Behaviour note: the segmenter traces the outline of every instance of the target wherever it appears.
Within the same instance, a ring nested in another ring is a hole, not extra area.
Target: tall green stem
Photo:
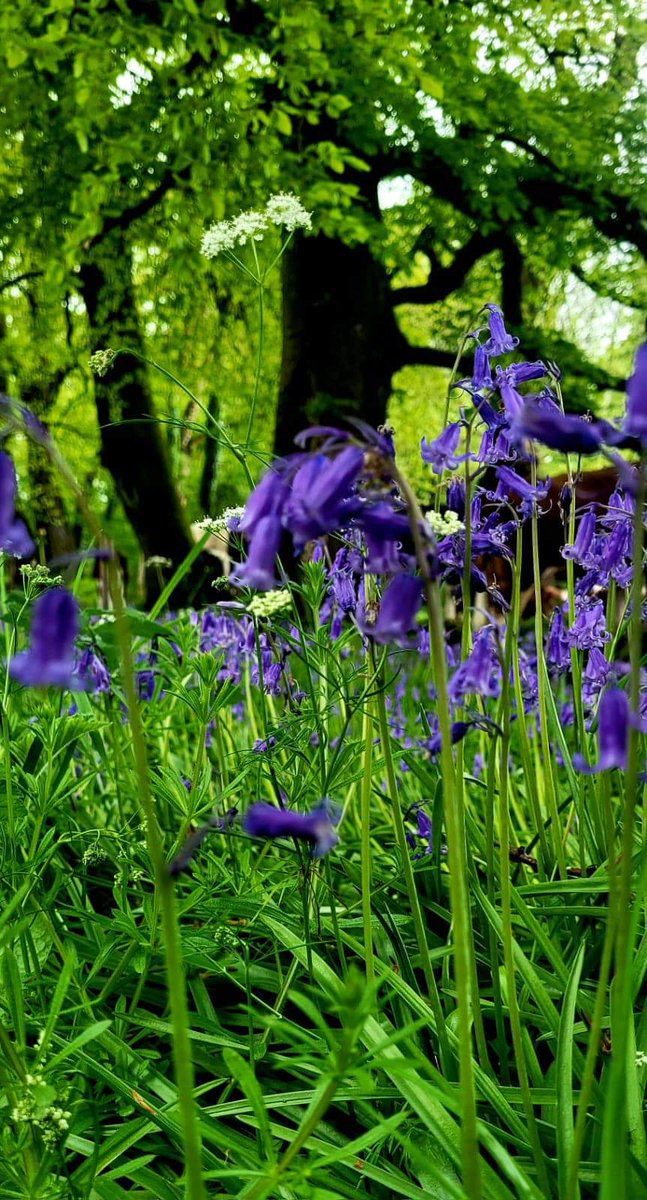
[[[157,819],[151,788],[145,740],[135,680],[131,639],[117,560],[112,555],[108,560],[108,577],[114,613],[123,677],[124,690],[130,725],[139,796],[145,822],[147,846],[152,865],[157,899],[162,921],[163,944],[173,1039],[173,1054],[185,1159],[187,1200],[207,1200],[202,1175],[201,1135],[194,1095],[194,1079],[184,967],[173,883],[165,862],[162,836]],[[47,447],[51,458],[74,492],[99,545],[105,541],[102,530],[67,464],[50,440]]]
[[[258,296],[259,326],[254,385],[245,438],[245,448],[249,446],[253,427],[259,390],[262,365],[264,334],[264,277],[260,273],[256,248],[253,241],[252,246],[258,274]]]
[[[462,1150],[463,1184],[470,1200],[479,1200],[482,1194],[477,1132],[476,1096],[472,1052],[472,982],[476,977],[467,872],[463,801],[462,792],[456,788],[451,735],[451,721],[447,677],[447,666],[441,598],[437,582],[432,580],[422,532],[423,520],[417,499],[406,479],[395,469],[394,478],[406,503],[418,563],[423,577],[428,612],[431,656],[436,692],[441,744],[440,754],[449,867],[450,898],[454,937],[454,963],[458,1016],[460,1090],[462,1105]]]
[[[633,1195],[627,1155],[625,1148],[628,1126],[628,1092],[626,1080],[629,1030],[633,1022],[632,1001],[632,953],[636,923],[634,919],[636,907],[642,907],[642,900],[632,906],[631,898],[632,888],[635,819],[639,793],[639,731],[633,724],[629,731],[628,761],[626,774],[620,864],[612,909],[615,917],[615,969],[611,997],[612,1045],[613,1049],[602,1142],[602,1167],[601,1200],[624,1200]],[[633,574],[631,590],[631,613],[629,633],[630,668],[630,702],[633,715],[639,712],[641,675],[643,558],[645,540],[644,521],[646,459],[640,462],[640,477],[634,520],[633,551]]]

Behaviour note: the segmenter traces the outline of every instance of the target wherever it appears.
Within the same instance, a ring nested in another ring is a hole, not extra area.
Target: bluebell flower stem
[[[438,584],[431,577],[427,552],[423,539],[423,519],[415,493],[399,471],[394,470],[393,475],[407,506],[413,542],[424,583],[428,614],[431,658],[436,693],[441,744],[440,761],[443,786],[444,812],[448,851],[450,898],[453,925],[454,965],[458,1018],[459,1075],[462,1121],[462,1155],[463,1185],[469,1200],[480,1200],[482,1192],[477,1130],[476,1095],[472,1053],[473,983],[476,978],[471,920],[471,907],[468,888],[464,817],[461,793],[455,787],[455,768],[451,736],[451,710],[448,689],[446,652],[441,598]]]
[[[561,877],[566,879],[566,861],[561,837],[553,765],[548,726],[548,709],[546,697],[546,689],[549,684],[544,656],[542,591],[539,549],[538,514],[536,501],[533,505],[532,522],[532,541],[535,611],[534,629],[537,660],[537,669],[539,712],[539,729],[542,752],[542,763],[546,802],[551,826],[552,841],[555,858]],[[532,487],[537,487],[536,459],[533,458],[531,470]]]
[[[132,648],[117,563],[113,557],[108,563],[109,579],[114,609],[126,700],[132,736],[133,751],[138,779],[140,800],[145,820],[147,846],[153,868],[157,898],[162,922],[163,942],[173,1037],[173,1054],[185,1158],[187,1200],[207,1200],[202,1175],[201,1135],[194,1095],[194,1079],[186,989],[186,984],[173,882],[164,859],[163,843],[151,790],[145,741],[132,662]]]
[[[259,276],[258,283],[258,316],[259,322],[256,365],[253,391],[245,437],[245,448],[249,447],[252,434],[260,384],[264,343],[264,279],[260,274],[256,248],[252,240],[252,248]]]
[[[510,840],[509,773],[508,762],[511,731],[511,715],[510,678],[512,647],[518,625],[518,588],[507,632],[504,649],[500,708],[499,713],[502,731],[499,748],[500,757],[498,803],[500,858],[501,918],[508,1012],[518,1079],[539,1186],[542,1195],[550,1196],[551,1190],[546,1168],[546,1157],[541,1145],[536,1122],[523,1042],[523,1031],[517,996],[514,951],[512,893],[510,875]]]
[[[206,1192],[202,1176],[201,1136],[197,1109],[193,1092],[194,1080],[185,976],[173,882],[165,862],[162,835],[159,826],[151,789],[146,747],[133,664],[132,646],[119,566],[113,554],[107,561],[108,582],[113,606],[125,696],[131,730],[133,754],[138,781],[140,803],[144,817],[147,847],[151,861],[155,886],[155,903],[161,914],[167,986],[169,998],[173,1053],[186,1171],[186,1200],[206,1200]],[[105,541],[102,529],[66,461],[50,440],[47,448],[52,460],[73,491],[99,546]]]
[[[366,695],[362,729],[363,753],[363,769],[360,798],[361,858],[361,881],[363,926],[367,982],[373,983],[375,973],[372,924],[372,902],[371,809],[373,745],[373,722],[371,710],[372,699]]]
[[[634,724],[630,729],[624,801],[622,812],[622,832],[620,862],[611,908],[615,918],[614,974],[611,991],[611,1018],[612,1056],[602,1141],[601,1200],[627,1200],[634,1195],[637,1181],[632,1175],[625,1147],[628,1133],[627,1070],[635,1070],[635,1064],[628,1064],[629,1028],[633,1021],[632,990],[632,967],[637,911],[642,911],[642,899],[632,903],[632,896],[635,820],[639,797],[639,731]],[[643,563],[645,540],[644,521],[646,460],[644,456],[640,464],[640,478],[635,510],[633,540],[633,575],[631,589],[631,612],[629,632],[630,673],[630,702],[633,715],[639,714],[641,676]],[[637,1154],[639,1147],[634,1144],[631,1149]]]

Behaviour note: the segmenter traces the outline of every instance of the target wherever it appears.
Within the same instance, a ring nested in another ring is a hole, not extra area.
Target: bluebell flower
[[[424,436],[421,442],[421,456],[423,460],[431,465],[434,473],[440,474],[445,470],[453,470],[469,456],[456,454],[461,434],[462,422],[459,421],[448,425],[446,429],[436,438],[429,443]]]
[[[382,594],[378,616],[374,624],[363,623],[362,631],[371,635],[374,640],[379,643],[402,642],[415,626],[415,619],[422,602],[422,586],[419,578],[406,574],[398,574],[391,581]]]
[[[635,361],[634,371],[627,384],[627,408],[623,428],[624,432],[639,439],[642,444],[647,443],[647,341],[638,348]]]
[[[408,830],[406,832],[407,841],[412,849],[416,849],[421,842],[424,848],[421,853],[417,853],[414,858],[418,859],[425,855],[430,855],[433,851],[433,826],[432,821],[428,814],[421,805],[415,810],[416,826],[415,833]]]
[[[485,306],[489,312],[489,322],[490,338],[484,343],[483,348],[489,356],[498,356],[513,351],[519,343],[519,338],[509,334],[505,327],[502,310],[498,305],[491,303]]]
[[[582,676],[582,695],[585,705],[590,706],[595,703],[603,687],[608,683],[613,670],[612,664],[606,658],[598,647],[592,647],[589,653],[587,663]]]
[[[447,489],[447,508],[456,513],[460,520],[464,520],[465,512],[465,504],[466,492],[464,479],[454,477],[450,482]]]
[[[602,430],[598,422],[588,422],[581,417],[562,413],[556,405],[553,409],[526,402],[516,415],[512,424],[512,436],[519,440],[528,439],[538,441],[550,448],[558,451],[585,454],[597,453],[603,441]]]
[[[34,605],[29,648],[12,659],[9,664],[9,672],[12,678],[25,686],[42,687],[52,686],[82,691],[83,685],[75,668],[75,641],[79,627],[79,605],[75,598],[65,588],[52,588],[39,596]]]
[[[591,551],[596,528],[597,520],[595,511],[591,509],[582,516],[579,523],[575,540],[572,544],[567,544],[560,550],[564,558],[573,560],[582,566],[592,565]]]
[[[550,478],[539,480],[535,486],[507,466],[499,466],[496,471],[498,482],[496,492],[487,494],[492,501],[506,500],[520,508],[522,516],[527,517],[532,516],[535,506],[547,497],[551,482]]]
[[[292,534],[296,549],[300,550],[310,541],[343,525],[348,512],[348,502],[364,464],[364,452],[359,446],[348,446],[334,457],[318,454],[308,456],[294,476],[284,515],[284,522]]]
[[[600,701],[598,713],[598,727],[599,759],[597,764],[589,765],[581,754],[576,752],[573,756],[573,764],[577,770],[587,774],[594,774],[615,768],[625,770],[627,766],[630,725],[630,711],[629,700],[626,692],[618,688],[611,688],[604,692]]]
[[[472,385],[476,393],[483,388],[490,390],[494,390],[494,381],[491,372],[490,361],[489,356],[483,345],[477,343],[475,350],[472,379]]]
[[[274,515],[262,516],[255,522],[246,560],[231,573],[230,580],[233,584],[245,586],[261,591],[269,591],[281,585],[276,577],[275,564],[282,536],[282,525],[280,519]]]
[[[325,801],[308,813],[303,813],[277,808],[266,802],[256,802],[247,809],[242,821],[242,827],[250,836],[266,838],[290,837],[309,842],[312,848],[311,853],[313,858],[321,858],[333,848],[339,840],[336,827],[341,815],[339,808]]]
[[[604,607],[602,600],[594,600],[579,604],[575,621],[566,634],[569,645],[582,650],[600,646],[611,639],[611,635],[606,626],[606,619]]]
[[[28,532],[25,522],[15,514],[15,504],[17,489],[16,473],[12,459],[4,452],[0,452],[0,549],[18,558],[30,558],[35,550],[35,545]]]
[[[546,648],[546,661],[550,668],[552,673],[561,674],[570,669],[570,652],[563,610],[557,607],[553,613]]]
[[[95,693],[105,693],[110,691],[111,685],[111,678],[107,666],[96,652],[90,648],[81,653],[76,670],[81,686]]]
[[[477,634],[471,654],[456,670],[449,683],[449,696],[454,701],[458,701],[468,694],[477,694],[485,697],[498,695],[500,689],[501,671],[499,660],[496,652],[495,631],[491,626],[487,626]]]

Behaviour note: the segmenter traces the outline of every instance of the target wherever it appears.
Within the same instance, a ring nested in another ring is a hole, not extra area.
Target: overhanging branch
[[[445,299],[463,284],[468,273],[479,259],[498,248],[501,240],[498,234],[484,235],[477,231],[468,240],[456,253],[453,260],[447,267],[435,266],[427,283],[420,286],[413,286],[394,289],[392,293],[392,301],[393,305],[408,304],[432,304]]]

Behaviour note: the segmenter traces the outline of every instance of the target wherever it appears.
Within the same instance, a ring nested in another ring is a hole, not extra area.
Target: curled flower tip
[[[581,753],[573,754],[573,765],[581,772],[588,774],[595,774],[615,768],[626,770],[628,761],[629,733],[631,722],[629,700],[625,691],[618,688],[609,688],[600,699],[598,718],[598,740],[600,753],[598,763],[590,766]]]
[[[243,817],[242,827],[250,836],[266,838],[289,837],[309,842],[311,846],[311,854],[313,858],[321,858],[333,848],[339,840],[336,827],[340,818],[340,810],[327,800],[306,814],[284,809],[279,809],[268,803],[258,802],[251,805]]]
[[[80,690],[86,686],[75,668],[75,641],[79,625],[79,606],[75,598],[65,588],[53,588],[40,595],[34,605],[29,648],[13,658],[9,664],[9,673],[13,679],[26,686],[46,687],[51,686]]]
[[[118,353],[107,347],[107,349],[97,351],[90,356],[89,363],[90,367],[93,372],[100,377],[104,376],[108,373]]]
[[[15,502],[17,490],[16,474],[12,459],[4,452],[0,452],[0,549],[18,558],[30,558],[35,550],[35,545],[23,520],[15,515]]]

